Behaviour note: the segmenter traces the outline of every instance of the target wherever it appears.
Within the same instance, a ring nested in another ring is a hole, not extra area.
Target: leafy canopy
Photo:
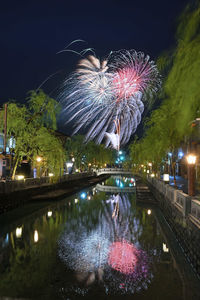
[[[152,112],[150,119],[146,123],[146,129],[144,137],[140,141],[136,140],[130,147],[132,160],[139,163],[146,161],[151,161],[160,162],[167,151],[170,151],[180,146],[186,137],[191,135],[192,130],[190,125],[192,121],[200,116],[200,30],[200,5],[197,1],[195,9],[188,5],[180,17],[176,36],[177,42],[176,47],[172,50],[164,52],[158,60],[158,65],[162,74],[164,79],[162,95],[162,103],[159,108]]]

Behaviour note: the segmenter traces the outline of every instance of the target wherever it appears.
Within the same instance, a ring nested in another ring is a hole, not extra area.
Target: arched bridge
[[[96,185],[96,189],[103,192],[116,193],[122,193],[120,192],[127,193],[131,193],[136,192],[136,190],[135,186],[133,187],[125,187],[121,188],[116,186],[109,186],[98,184]]]
[[[126,170],[128,169],[116,168],[103,168],[101,169],[93,169],[93,173],[94,171],[97,175],[108,174],[119,175],[117,174],[122,175],[133,175],[132,171],[130,169]]]

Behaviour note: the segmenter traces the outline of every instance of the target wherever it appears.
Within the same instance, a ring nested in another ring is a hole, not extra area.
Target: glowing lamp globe
[[[189,165],[194,165],[196,162],[196,156],[192,154],[189,154],[186,158]]]
[[[42,158],[38,156],[36,159],[37,162],[41,162],[42,160]]]
[[[163,177],[163,181],[168,182],[169,182],[169,174],[164,174]]]

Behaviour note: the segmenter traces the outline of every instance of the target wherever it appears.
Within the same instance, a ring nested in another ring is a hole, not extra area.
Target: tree
[[[172,50],[164,52],[158,60],[158,65],[163,75],[164,81],[163,86],[163,90],[160,96],[162,101],[161,106],[152,112],[150,119],[146,123],[146,128],[144,137],[140,140],[135,140],[130,147],[132,160],[139,164],[152,160],[158,169],[162,161],[168,151],[172,152],[184,142],[186,138],[191,135],[192,129],[190,125],[191,121],[200,116],[200,88],[199,84],[200,80],[200,34],[199,30],[200,26],[200,5],[197,0],[195,7],[191,6],[187,6],[179,19],[179,23],[176,36],[177,40],[176,47]]]
[[[9,136],[13,136],[15,140],[15,148],[11,149],[14,153],[14,158],[12,172],[12,178],[14,179],[17,167],[22,159],[26,156],[26,158],[34,163],[36,156],[39,155],[43,157],[46,167],[58,175],[58,169],[63,168],[64,150],[61,143],[52,133],[50,129],[56,130],[56,117],[59,111],[59,107],[58,103],[47,95],[41,90],[37,91],[33,91],[29,92],[29,96],[26,105],[23,105],[12,102],[8,103],[8,112],[7,131]]]
[[[114,159],[114,154],[112,150],[111,149],[107,149],[102,145],[98,145],[91,141],[86,144],[84,141],[84,136],[80,135],[76,135],[71,138],[71,140],[66,143],[67,158],[70,160],[74,157],[76,167],[79,168],[87,169],[89,165],[96,165],[99,167],[105,164],[109,163],[113,163]]]
[[[37,147],[35,150],[33,147],[32,156],[32,160],[35,167],[37,165],[36,160],[37,156],[41,156],[43,158],[42,159],[41,167],[44,175],[48,170],[48,173],[53,173],[57,178],[62,172],[63,174],[63,166],[66,159],[66,153],[61,141],[51,132],[45,127],[41,127],[35,136],[32,141]]]
[[[73,158],[75,159],[75,163],[77,168],[81,168],[82,164],[82,159],[85,152],[84,136],[79,135],[75,135],[77,136],[73,136],[70,140],[68,140],[66,144],[67,160],[71,160]]]

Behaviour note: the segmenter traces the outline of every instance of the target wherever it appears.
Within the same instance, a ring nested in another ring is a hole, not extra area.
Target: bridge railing
[[[132,174],[132,170],[131,169],[117,168],[102,168],[100,169],[93,169],[93,173],[94,172],[98,174],[103,174],[101,173],[108,174],[117,174],[121,173],[126,174]]]

